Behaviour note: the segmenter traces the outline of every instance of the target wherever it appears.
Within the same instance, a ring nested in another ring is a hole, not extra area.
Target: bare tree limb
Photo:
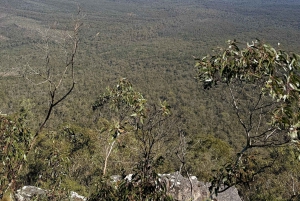
[[[65,68],[60,78],[56,84],[55,81],[51,79],[51,71],[50,62],[48,42],[46,44],[46,51],[47,49],[46,56],[46,75],[45,77],[42,73],[36,72],[44,81],[43,81],[38,84],[46,83],[50,84],[49,85],[49,106],[45,118],[35,133],[35,134],[31,143],[29,151],[32,149],[35,143],[36,139],[43,129],[48,121],[51,115],[54,108],[57,105],[67,98],[74,89],[76,83],[75,80],[74,70],[75,66],[75,58],[78,48],[79,39],[78,36],[79,28],[80,28],[82,24],[78,21],[76,21],[74,26],[73,33],[74,34],[71,39],[73,44],[71,52],[71,56],[65,66]],[[67,72],[71,70],[71,77],[70,77],[72,82],[70,87],[65,93],[60,96],[62,97],[57,97],[57,93],[62,83],[66,78]]]

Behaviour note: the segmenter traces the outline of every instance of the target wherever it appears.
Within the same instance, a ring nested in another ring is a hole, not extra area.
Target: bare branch
[[[259,129],[261,125],[262,117],[262,108],[259,115],[259,119],[256,129],[255,134],[257,137]]]
[[[247,145],[245,146],[249,146],[251,142],[250,141],[250,134],[247,127],[242,118],[240,114],[236,99],[234,95],[233,94],[231,87],[229,86],[230,93],[233,103],[233,105],[235,109],[236,114],[240,123],[243,127],[245,132],[247,141]]]
[[[111,146],[107,147],[106,151],[106,155],[104,163],[103,174],[104,176],[106,173],[107,166],[109,155],[110,157],[111,152],[116,141],[115,139],[110,145]]]
[[[45,63],[46,69],[46,76],[42,75],[42,74],[37,72],[37,76],[38,75],[44,79],[45,80],[39,83],[39,84],[46,83],[50,84],[49,85],[49,107],[47,111],[47,113],[44,120],[40,125],[35,134],[32,142],[28,151],[30,151],[33,147],[35,143],[36,139],[45,126],[50,117],[53,110],[55,106],[67,98],[73,90],[75,86],[74,66],[76,53],[77,53],[78,45],[79,41],[78,34],[79,29],[82,24],[78,22],[75,22],[73,33],[74,35],[72,39],[73,46],[71,52],[71,56],[68,62],[66,63],[65,68],[57,84],[51,79],[51,71],[50,62],[48,41],[47,40],[46,47],[46,65]],[[59,89],[62,83],[66,78],[67,73],[69,69],[70,67],[71,73],[71,78],[72,82],[70,87],[65,93],[60,96],[62,97],[57,98],[57,92]]]

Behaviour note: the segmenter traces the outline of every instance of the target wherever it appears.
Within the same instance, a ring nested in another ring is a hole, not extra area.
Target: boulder
[[[73,201],[85,201],[88,199],[86,198],[83,196],[82,196],[75,192],[71,191],[70,196],[70,200]]]
[[[46,190],[44,190],[38,187],[32,186],[25,186],[18,190],[14,197],[16,201],[28,201],[32,200],[37,196],[47,197],[48,195],[47,196],[48,191]],[[88,199],[83,196],[82,196],[75,192],[71,191],[70,194],[70,201],[85,201]]]
[[[196,176],[191,176],[188,178],[182,176],[179,172],[168,174],[159,174],[160,181],[165,183],[167,192],[169,194],[177,201],[207,201],[211,200],[209,189],[211,184],[199,181]],[[29,201],[38,196],[47,196],[48,191],[34,186],[25,186],[19,189],[15,195],[16,201]],[[213,198],[213,200],[220,201],[242,201],[238,194],[236,187],[231,187],[231,188],[222,193],[218,194],[218,196]],[[85,201],[88,199],[82,196],[75,192],[71,191],[70,194],[70,201]],[[121,180],[121,176],[115,175],[111,176],[112,182],[116,182]],[[131,182],[132,173],[125,178],[126,179]]]
[[[189,178],[183,177],[180,173],[176,172],[177,173],[167,174],[163,174],[159,175],[161,178],[166,184],[167,191],[172,197],[178,201],[185,201],[190,200],[197,201],[210,200],[210,195],[209,188],[211,184],[199,181],[198,180],[196,176],[190,176]],[[242,201],[238,194],[238,190],[234,187],[232,187],[226,191],[222,193],[218,194],[218,196],[212,198],[218,201]]]
[[[199,182],[195,176],[190,177],[189,179],[184,177],[180,174],[177,171],[176,173],[159,175],[161,178],[166,184],[167,192],[175,199],[179,201],[184,201],[188,200],[201,201],[207,199],[210,195],[207,184],[203,182]]]
[[[182,176],[179,172],[169,174],[158,174],[160,181],[165,183],[167,192],[170,195],[177,201],[206,201],[211,200],[209,188],[212,184],[204,182],[198,180],[196,176],[191,176],[188,178]],[[218,197],[213,196],[212,200],[221,201],[242,201],[238,194],[236,187],[231,187],[231,188],[222,193],[218,194]],[[116,182],[121,180],[121,176],[117,175],[113,175],[111,178],[112,182]],[[132,175],[131,173],[125,177],[126,180],[131,181]]]
[[[15,195],[16,200],[19,201],[30,201],[32,197],[36,196],[45,195],[47,194],[47,191],[37,187],[33,186],[25,186],[20,189],[16,191],[18,192]]]

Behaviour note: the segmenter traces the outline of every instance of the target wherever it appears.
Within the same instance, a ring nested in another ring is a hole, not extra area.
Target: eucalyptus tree
[[[110,199],[115,196],[114,200],[171,200],[171,198],[167,195],[165,185],[159,178],[157,172],[157,168],[163,164],[166,157],[164,152],[169,148],[171,143],[177,140],[178,132],[175,119],[170,112],[170,108],[165,100],[157,104],[149,105],[142,94],[134,89],[132,85],[126,78],[122,78],[115,87],[108,87],[106,92],[99,96],[92,107],[94,111],[99,111],[96,123],[100,121],[99,128],[99,139],[103,140],[104,155],[103,168],[103,176],[105,176],[109,170],[109,163],[113,163],[115,170],[116,162],[123,163],[123,168],[126,169],[126,165],[130,161],[130,170],[133,174],[129,181],[124,173],[122,180],[114,190],[107,188],[111,182],[104,182],[92,197],[92,200],[101,198],[108,195],[110,196],[103,199]]]
[[[277,155],[269,158],[263,155],[264,150],[284,146],[293,147],[295,152],[298,152],[300,147],[300,138],[299,134],[300,124],[300,98],[299,94],[300,88],[300,56],[296,54],[278,50],[273,47],[258,40],[251,43],[247,43],[246,47],[242,48],[240,43],[235,40],[229,40],[227,48],[218,48],[212,55],[208,55],[200,59],[196,58],[197,79],[203,83],[204,89],[209,89],[214,87],[219,84],[223,86],[227,94],[224,98],[230,103],[234,110],[235,116],[230,120],[238,122],[242,134],[241,141],[244,144],[242,150],[238,152],[235,160],[218,171],[212,181],[211,191],[217,194],[226,190],[234,185],[241,184],[248,186],[250,182],[255,180],[256,176],[270,168],[276,161]]]

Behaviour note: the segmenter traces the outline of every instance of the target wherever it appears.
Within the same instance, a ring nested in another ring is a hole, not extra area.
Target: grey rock
[[[191,176],[188,178],[183,177],[180,173],[176,172],[177,173],[159,175],[164,182],[166,183],[167,191],[175,200],[180,201],[189,201],[191,200],[196,201],[211,200],[210,195],[209,188],[211,184],[199,181],[198,180],[196,176]],[[218,201],[242,201],[238,193],[237,189],[235,187],[231,187],[231,188],[222,193],[218,194],[218,196],[212,198]]]
[[[165,183],[167,192],[169,194],[177,201],[210,201],[210,195],[209,188],[211,184],[199,181],[196,176],[191,176],[188,178],[182,176],[179,172],[168,174],[159,174],[160,181]],[[34,196],[38,196],[42,195],[46,196],[48,191],[34,186],[24,186],[23,188],[18,190],[15,196],[17,201],[30,201]],[[222,201],[242,201],[238,194],[236,187],[232,187],[222,193],[218,194],[218,196],[213,198],[213,200]],[[75,192],[71,191],[70,196],[70,201],[85,201],[88,199],[80,195]],[[122,180],[121,176],[114,175],[111,176],[112,182],[116,182]],[[126,179],[131,182],[132,173],[125,178]]]
[[[88,199],[86,198],[83,196],[82,196],[75,192],[71,191],[70,195],[71,193],[70,197],[70,201],[85,201]]]
[[[210,201],[210,196],[209,188],[211,184],[199,181],[196,176],[190,176],[189,178],[183,177],[180,173],[176,172],[169,174],[158,174],[160,181],[165,183],[167,192],[170,195],[177,201]],[[222,193],[219,193],[217,197],[213,196],[213,199],[219,201],[242,201],[238,194],[237,190],[234,186]],[[122,180],[121,176],[113,175],[111,178],[112,182],[116,182]],[[124,178],[131,182],[132,175],[131,173]]]
[[[216,197],[217,201],[242,201],[239,195],[238,196],[238,192],[236,188],[234,187],[232,187],[228,189],[225,192],[218,194],[218,197]]]
[[[33,186],[25,186],[18,190],[17,189],[17,193],[15,195],[15,200],[18,201],[29,201],[33,199],[34,197],[39,196],[47,196],[48,191],[46,190],[41,189],[41,188]],[[82,196],[75,192],[71,191],[70,194],[70,201],[85,201],[88,199],[83,196]]]
[[[180,173],[176,172],[177,173],[168,174],[164,174],[160,175],[161,179],[166,183],[167,192],[175,199],[179,201],[185,201],[189,200],[198,201],[202,201],[209,198],[210,194],[209,192],[207,183],[201,182],[197,180],[197,177],[193,176],[189,178],[187,178],[183,177]]]
[[[21,188],[22,189],[17,190],[17,194],[16,192],[15,197],[17,200],[18,201],[30,201],[32,197],[41,195],[45,195],[47,192],[47,191],[37,187],[33,186],[25,186]]]

